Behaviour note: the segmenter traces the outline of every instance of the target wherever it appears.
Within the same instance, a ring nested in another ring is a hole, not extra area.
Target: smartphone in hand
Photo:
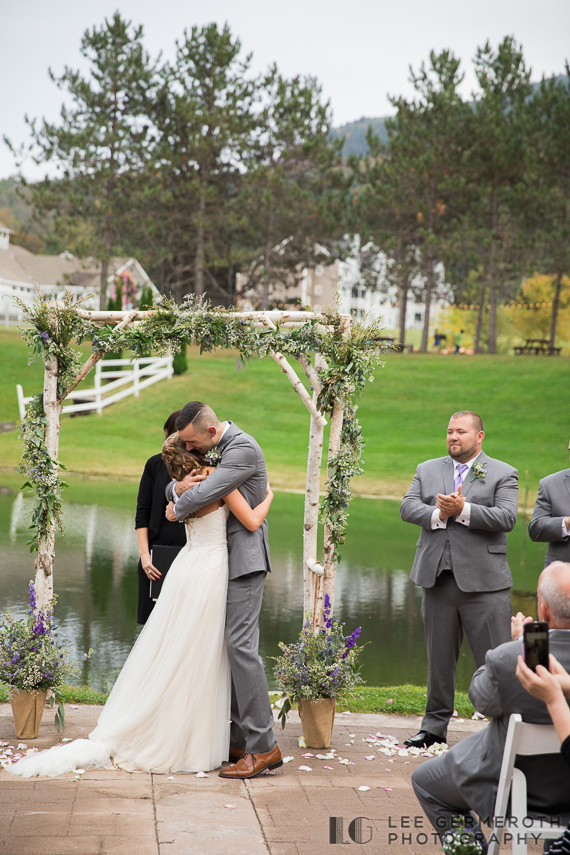
[[[523,643],[524,659],[526,664],[531,670],[536,671],[536,666],[540,664],[548,670],[549,666],[549,646],[548,623],[544,621],[534,621],[523,624]]]

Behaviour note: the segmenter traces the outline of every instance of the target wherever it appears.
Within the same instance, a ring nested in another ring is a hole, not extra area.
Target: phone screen
[[[524,656],[525,662],[530,669],[535,671],[538,664],[542,665],[548,669],[549,665],[549,654],[548,631],[547,624],[539,625],[543,622],[535,622],[524,627]]]

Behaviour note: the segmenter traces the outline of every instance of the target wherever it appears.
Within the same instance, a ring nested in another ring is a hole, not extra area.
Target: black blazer
[[[144,528],[149,528],[149,546],[151,547],[156,543],[163,545],[184,545],[186,541],[185,525],[175,522],[171,522],[165,518],[165,511],[167,504],[165,494],[166,486],[172,481],[160,453],[147,460],[141,479],[138,493],[135,523],[135,529]]]

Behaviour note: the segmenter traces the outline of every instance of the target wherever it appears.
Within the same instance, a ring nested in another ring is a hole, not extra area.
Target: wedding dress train
[[[228,759],[230,720],[230,673],[225,643],[225,624],[228,566],[226,535],[228,508],[224,506],[208,515],[187,520],[187,543],[172,564],[155,607],[125,662],[94,730],[89,737],[28,756],[12,766],[10,772],[23,777],[54,776],[80,768],[118,766],[126,770],[165,773],[212,770]]]

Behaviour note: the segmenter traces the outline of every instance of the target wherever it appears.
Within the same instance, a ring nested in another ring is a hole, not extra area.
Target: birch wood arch
[[[310,415],[309,438],[303,527],[304,617],[310,612],[315,630],[320,626],[326,593],[334,605],[339,533],[346,524],[350,477],[360,470],[360,430],[350,398],[372,375],[384,346],[379,340],[380,329],[375,322],[356,325],[349,316],[335,312],[284,311],[246,312],[214,308],[191,301],[181,307],[169,301],[149,311],[86,311],[68,295],[63,303],[50,300],[38,292],[34,306],[20,304],[33,328],[21,330],[30,347],[43,356],[45,368],[43,393],[33,400],[23,420],[24,454],[21,470],[36,493],[33,548],[37,549],[35,586],[38,606],[50,605],[53,595],[56,527],[63,530],[59,510],[59,445],[60,417],[64,399],[78,386],[107,351],[127,347],[140,356],[143,349],[176,349],[182,340],[193,338],[205,350],[235,347],[242,357],[269,355],[281,368]],[[320,485],[326,418],[324,410],[331,416],[327,458],[327,489],[321,503]],[[350,406],[351,433],[355,435],[353,461],[346,449],[341,449],[346,406]],[[70,343],[73,338],[79,341],[92,340],[93,352],[81,366]],[[320,516],[324,523],[323,558],[319,560],[317,544]],[[282,350],[286,350],[300,365],[308,383],[308,388]],[[335,366],[317,349],[319,342],[333,355]],[[327,500],[332,511],[326,515]]]

